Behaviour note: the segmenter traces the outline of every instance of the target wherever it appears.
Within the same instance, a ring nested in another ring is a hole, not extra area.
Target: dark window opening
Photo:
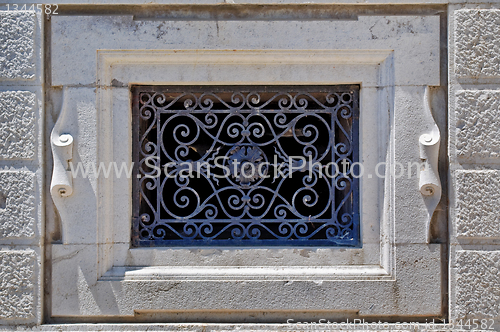
[[[133,158],[134,164],[132,242],[134,246],[357,246],[360,242],[359,226],[359,180],[349,173],[350,165],[358,161],[359,86],[132,86],[133,106]]]

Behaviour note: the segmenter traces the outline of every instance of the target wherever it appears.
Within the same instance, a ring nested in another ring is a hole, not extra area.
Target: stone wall
[[[12,325],[21,324],[38,324],[42,322],[41,289],[42,278],[43,226],[43,179],[44,173],[42,160],[43,130],[43,104],[42,19],[32,11],[0,11],[0,57],[1,61],[0,72],[0,297],[0,319],[2,324]]]
[[[495,320],[497,331],[500,315],[500,289],[499,270],[500,248],[500,189],[499,185],[500,155],[499,119],[500,56],[498,49],[500,44],[500,11],[496,4],[451,5],[449,13],[449,83],[450,188],[450,317],[464,322],[476,319],[480,322]]]

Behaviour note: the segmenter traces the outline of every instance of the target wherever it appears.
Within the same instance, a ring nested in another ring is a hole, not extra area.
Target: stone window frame
[[[426,234],[424,225],[417,224],[418,234],[412,237],[402,231],[399,246],[394,237],[397,193],[394,180],[386,181],[383,186],[375,185],[375,194],[366,188],[366,197],[378,202],[380,212],[375,224],[361,223],[377,232],[376,242],[369,243],[366,231],[362,235],[364,255],[353,250],[337,251],[338,255],[331,256],[332,249],[310,260],[299,258],[309,256],[308,250],[294,251],[288,248],[277,252],[266,248],[253,250],[246,260],[239,250],[224,252],[217,249],[197,252],[190,258],[190,249],[175,251],[171,249],[130,249],[130,235],[122,231],[130,228],[129,209],[121,204],[130,199],[130,185],[127,181],[99,178],[96,185],[98,197],[95,244],[80,244],[78,240],[81,230],[93,232],[91,227],[80,223],[63,209],[62,215],[63,245],[52,245],[53,297],[53,316],[133,315],[143,312],[159,311],[209,310],[230,305],[225,300],[214,302],[227,291],[233,295],[248,296],[260,284],[260,297],[274,296],[279,299],[285,295],[276,285],[293,284],[293,292],[317,287],[325,296],[335,291],[345,292],[346,296],[333,298],[326,307],[323,296],[314,296],[315,290],[308,293],[307,302],[297,296],[283,306],[271,301],[260,307],[254,302],[244,300],[227,308],[234,310],[323,310],[343,310],[346,314],[342,316],[404,313],[408,315],[418,315],[437,312],[441,307],[439,294],[428,300],[423,297],[405,304],[402,312],[396,304],[402,292],[411,291],[404,286],[395,293],[394,288],[401,284],[412,285],[411,294],[441,287],[441,245],[425,243]],[[374,119],[381,115],[386,120],[384,130],[371,130],[374,139],[361,140],[377,151],[377,157],[370,162],[389,161],[389,167],[395,159],[404,157],[395,150],[395,109],[409,102],[415,103],[412,111],[421,113],[424,87],[428,85],[439,85],[439,70],[431,71],[432,65],[425,65],[427,75],[415,72],[403,78],[402,67],[407,59],[395,58],[395,52],[403,52],[404,43],[396,45],[401,49],[339,50],[269,50],[265,51],[237,50],[185,50],[127,51],[97,50],[97,162],[126,162],[131,155],[130,126],[130,84],[158,84],[167,85],[215,83],[224,84],[361,84],[360,104],[372,107]],[[90,297],[79,299],[95,309],[65,307],[66,302],[60,301],[71,288],[70,275],[59,274],[63,263],[67,270],[70,263],[74,265],[82,292]],[[288,266],[279,263],[258,266],[260,259],[277,254],[280,262],[288,262]],[[368,293],[381,304],[374,310],[368,306],[362,293]],[[432,272],[424,277],[417,271],[419,262],[425,262],[426,270]],[[193,294],[207,298],[201,307],[193,303]],[[246,77],[253,80],[241,82],[228,81],[227,77]],[[298,72],[290,69],[308,65],[315,70]],[[409,87],[410,96],[397,92],[400,87]],[[179,286],[177,297],[167,291]],[[210,263],[203,258],[208,255],[215,257]],[[410,227],[412,221],[404,219],[404,224]],[[187,74],[197,78],[186,81]],[[90,102],[92,94],[82,97]],[[335,69],[326,72],[325,65]],[[369,251],[370,243],[377,250]],[[116,301],[115,305],[108,306],[109,301]],[[237,265],[227,265],[236,259]],[[242,58],[231,59],[235,54]]]
[[[293,72],[308,73],[307,78],[299,81],[309,85],[332,84],[340,79],[335,77],[316,79],[324,66],[349,62],[350,69],[358,66],[358,70],[344,71],[338,75],[349,82],[359,83],[366,88],[360,94],[360,104],[365,103],[366,113],[384,117],[375,109],[368,109],[367,98],[376,98],[376,106],[382,97],[366,96],[372,85],[390,86],[390,77],[383,75],[392,64],[392,50],[350,51],[237,51],[178,51],[98,51],[98,81],[102,87],[97,92],[101,104],[97,109],[114,109],[110,114],[123,114],[129,105],[122,104],[118,106],[118,100],[131,99],[129,86],[153,82],[164,85],[257,85],[273,83],[273,76],[265,72],[271,65],[278,69],[287,66],[294,66]],[[127,242],[131,235],[123,229],[129,229],[131,202],[131,182],[124,179],[100,179],[98,186],[102,191],[103,202],[99,211],[98,243],[105,243],[113,238],[113,250],[98,255],[99,271],[103,271],[105,276],[115,278],[118,271],[111,266],[123,266],[123,262],[113,258],[132,255],[134,261],[141,261],[150,266],[176,266],[181,262],[191,268],[185,272],[190,275],[199,261],[187,253],[188,249],[129,249]],[[314,279],[321,273],[326,278],[339,275],[363,279],[367,275],[384,279],[391,278],[393,268],[391,262],[393,238],[391,230],[393,221],[389,219],[380,230],[381,210],[372,208],[383,204],[380,200],[383,196],[381,183],[372,182],[371,185],[361,183],[360,215],[375,216],[372,221],[365,221],[361,230],[361,248],[349,248],[346,252],[340,248],[323,249],[330,259],[323,273],[316,267],[307,272]],[[126,122],[115,124],[122,119],[100,117],[98,132],[104,132],[109,128],[124,128],[98,142],[102,152],[97,160],[107,163],[113,161],[131,163],[131,143],[126,147],[115,137],[123,137],[132,130]],[[189,80],[183,66],[187,68],[195,66],[201,72],[211,67],[216,67],[213,71],[219,73],[219,77],[204,81]],[[235,67],[231,64],[246,65],[245,72],[258,73],[266,79],[250,81],[230,81],[234,77],[245,77],[245,73],[235,74]],[[376,146],[361,144],[360,150],[379,150],[388,145],[388,136],[381,142],[373,137],[364,140],[360,129],[360,142],[377,142]],[[341,271],[331,266],[346,265],[356,254],[366,258],[359,264],[371,266],[352,268]],[[160,81],[171,68],[184,74],[182,81],[170,73],[171,81]],[[223,251],[227,258],[218,260],[222,266],[234,259],[234,253]],[[367,167],[375,168],[375,164],[384,160],[377,158],[365,162]],[[374,132],[389,134],[387,126],[390,120],[386,119],[386,124]],[[128,88],[106,88],[113,85],[113,79],[120,82]],[[273,84],[291,85],[300,83],[292,80],[284,80]],[[365,128],[376,119],[363,116]],[[287,271],[291,275],[304,276],[304,271]],[[247,248],[245,252],[261,252],[267,249]],[[112,196],[103,193],[118,187]],[[111,146],[102,145],[106,142],[119,142]],[[377,195],[367,195],[362,193],[378,191]],[[212,271],[215,279],[221,271]],[[314,266],[321,263],[312,261],[307,263]],[[111,211],[105,207],[120,206]],[[155,261],[147,260],[148,256],[154,256]],[[258,69],[264,62],[266,69]],[[249,266],[256,264],[247,259]],[[151,63],[155,64],[154,69],[149,69]],[[118,216],[111,221],[110,215]],[[288,260],[293,262],[293,254]],[[368,230],[370,224],[376,225]],[[294,249],[282,249],[290,252]],[[250,255],[254,261],[255,254]],[[205,276],[211,275],[207,270]],[[389,86],[387,93],[391,93]],[[152,255],[148,251],[156,252]]]

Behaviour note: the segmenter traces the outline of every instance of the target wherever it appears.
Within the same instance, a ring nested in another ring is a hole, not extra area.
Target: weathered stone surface
[[[500,313],[500,251],[457,251],[456,256],[456,305],[454,309],[458,318],[498,317]]]
[[[7,79],[29,79],[33,78],[35,74],[34,53],[34,44],[35,18],[34,12],[24,11],[0,11],[0,17],[1,21],[0,26],[0,78]]]
[[[0,238],[9,238],[30,237],[34,236],[35,212],[34,174],[26,171],[0,171]]]
[[[481,171],[456,171],[456,177],[457,199],[457,214],[456,218],[457,226],[457,236],[462,237],[500,237],[500,216],[497,211],[500,205],[500,171],[492,170],[483,170]]]
[[[36,257],[35,252],[31,250],[21,251],[23,250],[15,250],[11,251],[0,251],[0,318],[5,319],[31,318],[34,314],[34,276]]]
[[[96,85],[96,50],[128,49],[145,50],[185,49],[226,50],[302,49],[313,50],[327,49],[348,50],[360,49],[371,50],[394,50],[392,79],[396,85],[439,85],[440,74],[439,67],[439,17],[435,15],[425,16],[377,16],[361,15],[355,20],[334,20],[328,21],[308,20],[273,20],[274,15],[266,16],[266,20],[215,20],[209,21],[191,20],[178,20],[161,22],[150,20],[133,20],[132,15],[118,16],[52,15],[51,20],[51,76],[53,85]],[[274,76],[286,81],[290,72],[295,74],[293,80],[303,81],[303,76],[296,74],[294,69],[288,67],[282,71],[276,72],[270,69]],[[255,72],[250,82],[257,82],[262,75]],[[340,69],[329,71],[327,66],[322,66],[325,73],[332,74]],[[185,74],[199,70],[195,68],[186,69]],[[239,74],[235,73],[231,79],[239,80]],[[122,82],[117,75],[112,77]],[[178,65],[171,69],[177,71]]]
[[[500,158],[500,126],[500,92],[489,90],[468,91],[458,91],[456,95],[456,141],[457,157],[469,159],[471,158],[494,159]]]
[[[35,105],[36,97],[34,93],[27,91],[8,91],[4,92],[0,92],[0,159],[30,159],[34,157],[35,151]]]
[[[479,78],[500,77],[500,10],[494,9],[463,9],[455,12],[455,71],[458,77],[470,77]]]

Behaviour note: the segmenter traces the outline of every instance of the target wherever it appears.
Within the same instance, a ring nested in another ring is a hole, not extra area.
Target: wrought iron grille
[[[350,165],[358,160],[359,86],[133,86],[132,90],[133,100],[133,148],[134,164],[132,242],[134,246],[256,246],[359,246],[359,180],[350,173]]]

